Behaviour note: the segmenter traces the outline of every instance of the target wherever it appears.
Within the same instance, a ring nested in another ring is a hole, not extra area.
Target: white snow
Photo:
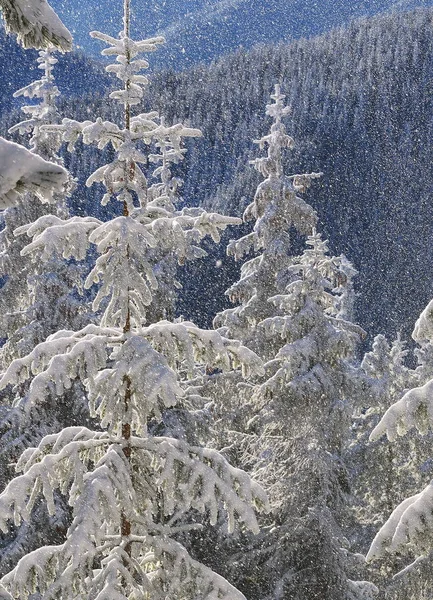
[[[6,26],[7,31],[17,34],[19,40],[25,48],[45,48],[53,46],[64,52],[72,50],[72,36],[60,19],[46,0],[0,0],[0,7],[2,11]]]
[[[409,390],[401,399],[390,407],[386,412],[379,423],[372,432],[370,436],[370,441],[376,441],[385,433],[390,441],[394,441],[398,435],[404,435],[412,428],[417,428],[420,433],[425,435],[429,429],[433,429],[433,379],[423,386]]]
[[[4,139],[0,137],[0,211],[16,204],[19,194],[28,191],[34,193],[44,203],[52,201],[54,192],[61,192],[67,180],[67,172],[63,167],[47,161],[32,153],[22,146]]]

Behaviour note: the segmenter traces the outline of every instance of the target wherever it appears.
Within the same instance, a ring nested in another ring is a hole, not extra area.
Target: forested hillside
[[[286,41],[322,34],[334,27],[348,24],[351,19],[371,16],[384,11],[401,11],[433,5],[431,0],[365,0],[354,2],[343,0],[240,0],[167,0],[163,2],[147,3],[132,9],[132,29],[145,35],[163,34],[168,44],[152,59],[153,66],[166,67],[171,66],[180,70],[204,60],[208,61],[225,55],[241,46],[248,49],[259,43],[268,43],[272,41]],[[84,3],[74,0],[52,0],[53,7],[58,9],[73,32],[75,43],[93,56],[99,52],[99,47],[88,35],[88,31],[104,26],[109,34],[116,35],[122,8],[111,0],[88,0]]]
[[[416,316],[429,297],[433,279],[430,267],[432,227],[431,222],[433,94],[433,33],[430,9],[368,20],[312,40],[303,40],[287,45],[258,48],[252,53],[240,52],[207,68],[197,68],[191,73],[160,78],[155,85],[155,98],[163,97],[163,107],[173,120],[186,118],[203,129],[205,139],[192,150],[193,176],[187,177],[186,194],[209,205],[238,215],[251,197],[256,181],[248,162],[253,155],[253,141],[263,134],[262,108],[274,82],[280,81],[292,107],[290,131],[299,142],[295,164],[290,165],[290,170],[322,170],[324,174],[321,185],[316,187],[312,202],[318,211],[334,251],[346,253],[359,271],[359,319],[370,333],[386,332],[393,335],[400,330],[411,331]]]
[[[239,215],[251,198],[258,179],[247,162],[254,156],[254,140],[262,135],[268,125],[263,118],[263,107],[275,82],[280,82],[292,108],[290,133],[299,141],[290,170],[319,170],[325,172],[320,184],[316,185],[311,202],[318,211],[333,251],[346,254],[358,270],[358,319],[371,335],[382,332],[394,335],[399,331],[410,332],[417,315],[430,296],[433,274],[429,266],[432,257],[429,241],[432,235],[430,199],[433,181],[431,143],[433,120],[433,47],[432,10],[425,9],[369,19],[314,39],[238,52],[211,65],[197,67],[183,73],[164,72],[153,76],[152,104],[166,114],[169,121],[184,120],[203,130],[203,139],[195,142],[186,159],[184,195],[188,200]],[[67,164],[83,183],[93,164],[104,159],[97,150],[85,148],[79,161],[75,155]],[[63,101],[64,116],[86,118],[92,100],[85,98]],[[76,195],[77,209],[85,203],[96,208],[92,191],[79,190]],[[111,112],[100,99],[93,102],[108,116]],[[211,301],[216,295],[210,291],[210,313],[219,307]]]
[[[376,17],[314,39],[267,45],[240,51],[213,64],[144,75],[165,38],[132,39],[131,21],[139,2],[124,0],[119,37],[93,30],[92,38],[104,44],[110,85],[100,64],[76,55],[58,61],[54,48],[71,51],[71,34],[46,0],[0,0],[7,33],[15,33],[22,46],[38,49],[37,70],[13,47],[2,55],[6,83],[19,89],[7,95],[0,119],[0,599],[105,600],[432,600],[433,477],[433,313],[430,234],[433,8]],[[192,0],[197,7],[241,9],[250,0]]]

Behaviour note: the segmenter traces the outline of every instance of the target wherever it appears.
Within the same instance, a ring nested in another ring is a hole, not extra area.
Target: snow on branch
[[[169,539],[159,538],[155,544],[155,558],[159,559],[164,567],[163,571],[171,573],[170,580],[162,577],[162,571],[155,573],[157,579],[154,583],[169,596],[173,595],[177,597],[183,596],[199,597],[203,600],[245,600],[244,595],[221,576],[197,561],[193,560],[186,550],[179,542]]]
[[[115,91],[110,94],[110,98],[117,100],[126,105],[132,106],[140,103],[144,94],[144,89],[149,83],[147,77],[139,74],[142,70],[149,68],[148,61],[140,59],[138,60],[132,60],[139,54],[157,51],[159,45],[163,44],[165,41],[163,37],[155,37],[140,41],[135,41],[128,37],[122,32],[118,39],[97,31],[93,31],[89,35],[106,43],[109,47],[102,51],[103,56],[116,56],[116,60],[118,64],[111,64],[106,67],[106,71],[113,73],[125,84],[124,89]]]
[[[415,341],[421,345],[433,341],[433,299],[427,306],[423,311],[417,321],[413,332],[412,337]]]
[[[130,217],[119,217],[109,222],[101,225],[92,232],[89,239],[93,243],[97,245],[98,251],[101,255],[86,280],[85,287],[89,288],[95,283],[102,282],[92,306],[97,311],[103,299],[108,297],[109,301],[101,321],[102,326],[123,326],[129,318],[134,326],[140,327],[144,320],[147,308],[152,302],[152,290],[157,289],[157,282],[151,265],[148,261],[144,250],[148,247],[154,247],[157,242],[144,225]]]
[[[374,539],[367,555],[367,560],[371,561],[379,558],[390,552],[403,551],[409,547],[420,549],[424,553],[431,551],[431,544],[433,537],[433,481],[422,492],[403,501],[393,512],[388,520],[379,531]]]
[[[280,216],[281,222],[278,226],[279,230],[284,225],[286,231],[292,224],[300,233],[310,236],[317,223],[317,215],[313,208],[301,198],[297,196],[292,180],[288,177],[267,178],[258,186],[254,200],[246,209],[243,216],[244,221],[256,220],[255,231],[262,241],[261,245],[266,246],[266,235],[269,235],[268,230],[274,231],[275,237],[276,213]]]
[[[99,416],[102,427],[120,435],[123,423],[129,422],[133,431],[146,432],[149,417],[154,416],[160,419],[162,410],[176,405],[184,393],[177,380],[177,375],[169,366],[165,358],[153,349],[149,342],[139,336],[132,336],[110,355],[111,368],[100,371],[96,376],[88,381],[90,408],[92,416]],[[124,398],[128,393],[128,403],[119,402],[119,398]]]
[[[59,489],[65,493],[72,483],[72,493],[79,492],[82,488],[83,478],[87,464],[98,461],[101,453],[110,444],[110,438],[105,432],[101,433],[93,432],[84,428],[66,428],[61,433],[48,436],[42,440],[37,448],[31,448],[25,451],[17,465],[17,470],[24,473],[11,481],[0,496],[0,530],[8,532],[8,522],[12,521],[17,526],[24,520],[28,520],[33,507],[42,494],[45,498],[50,515],[55,514],[54,495],[54,490]]]
[[[92,432],[85,428],[74,427],[44,438],[38,448],[26,450],[17,468],[25,473],[10,483],[0,498],[0,527],[6,531],[8,521],[13,520],[17,523],[28,518],[34,504],[42,493],[51,513],[54,509],[54,490],[70,491],[70,503],[73,507],[74,515],[65,544],[39,549],[21,560],[15,569],[1,580],[15,596],[25,600],[36,590],[42,592],[45,598],[72,598],[76,594],[107,592],[107,580],[116,586],[126,563],[131,577],[126,578],[130,589],[159,591],[162,583],[158,576],[163,572],[155,566],[167,563],[177,593],[183,585],[196,586],[205,597],[232,597],[233,589],[224,579],[192,560],[183,547],[170,539],[170,526],[191,510],[209,514],[211,523],[215,524],[219,514],[227,513],[229,530],[233,531],[237,520],[256,534],[258,529],[254,508],[268,510],[266,495],[260,486],[252,481],[244,471],[232,467],[217,451],[193,447],[172,438],[131,438],[130,443],[133,454],[145,451],[149,459],[136,462],[138,480],[145,480],[151,466],[153,487],[145,488],[147,495],[136,499],[127,462],[120,443],[104,432]],[[119,545],[118,526],[121,513],[140,527],[146,523],[146,536],[130,536],[131,542],[141,546],[129,557]],[[154,522],[153,518],[158,512],[161,506],[167,519],[165,526]],[[95,561],[101,561],[101,571],[93,571]],[[158,494],[154,493],[154,485],[158,487]]]
[[[8,593],[4,587],[0,584],[0,600],[13,600],[12,596]]]
[[[211,365],[216,368],[227,370],[241,366],[244,378],[263,374],[263,366],[261,361],[255,353],[244,346],[238,341],[225,338],[216,331],[200,329],[191,322],[173,323],[166,321],[162,321],[157,324],[153,324],[141,330],[141,335],[150,341],[156,350],[166,356],[170,366],[174,369],[179,361],[184,362],[190,376],[194,374],[196,363]]]
[[[433,429],[433,379],[423,386],[409,390],[402,398],[388,409],[377,426],[375,427],[370,436],[370,441],[376,441],[385,433],[390,441],[394,441],[398,435],[405,435],[410,429],[415,428],[423,435],[426,435],[429,429]]]
[[[62,134],[62,140],[68,144],[67,148],[69,152],[73,151],[76,143],[82,134],[83,129],[87,126],[92,124],[92,121],[79,122],[68,118],[64,118],[61,124],[49,124],[43,126],[43,129],[49,133]]]
[[[107,440],[92,440],[101,443],[90,445],[91,439],[86,445],[82,443],[77,449],[74,442],[69,443],[58,456],[49,455],[42,460],[40,464],[31,468],[28,475],[38,466],[43,465],[48,469],[45,474],[40,468],[39,479],[43,479],[43,493],[48,503],[51,502],[52,491],[49,485],[57,486],[66,491],[67,486],[63,481],[60,487],[58,479],[63,475],[71,486],[70,503],[74,510],[74,517],[65,543],[57,547],[43,547],[21,560],[13,571],[2,579],[14,593],[19,592],[19,598],[28,599],[34,585],[42,592],[45,598],[73,598],[76,593],[86,594],[88,587],[88,575],[92,576],[94,560],[107,549],[106,534],[113,532],[110,526],[120,521],[120,506],[126,514],[133,512],[134,498],[132,483],[122,450],[119,445],[103,448],[107,444]],[[87,459],[86,466],[96,463],[95,467],[86,474],[83,459]]]
[[[163,597],[196,597],[202,600],[245,600],[245,597],[222,577],[190,557],[187,551],[179,542],[163,537],[153,537],[149,542],[144,541],[144,546],[148,548],[148,552],[142,551],[137,558],[131,558],[121,548],[113,548],[108,556],[102,561],[101,570],[95,578],[92,588],[95,592],[102,588],[96,600],[127,600],[134,589],[137,598],[143,598],[147,596],[155,598]],[[170,572],[170,579],[164,576],[165,572]]]
[[[32,242],[23,248],[20,255],[25,256],[37,251],[41,251],[40,255],[42,260],[47,261],[54,255],[62,256],[66,259],[73,257],[79,260],[84,260],[90,245],[89,237],[92,232],[103,223],[97,219],[90,217],[74,217],[64,220],[54,215],[49,214],[41,217],[31,224],[21,226],[14,231],[15,236],[27,235],[29,237],[34,238]]]
[[[221,509],[227,514],[229,531],[233,532],[237,519],[256,534],[259,530],[254,509],[268,510],[268,503],[266,495],[262,488],[250,478],[247,473],[230,465],[220,453],[213,449],[192,447],[176,439],[152,437],[147,439],[132,438],[132,448],[140,448],[149,452],[158,462],[158,485],[163,496],[162,506],[166,516],[186,514],[191,508],[203,513],[208,512],[211,524],[215,525]]]
[[[85,333],[87,328],[76,334],[51,336],[47,341],[40,344],[26,357],[12,361],[0,380],[0,389],[21,383],[36,375],[32,380],[26,401],[27,407],[36,402],[41,401],[53,395],[62,395],[65,390],[70,388],[74,379],[79,378],[85,380],[90,377],[94,377],[99,370],[105,368],[107,361],[107,345],[110,337],[91,333]],[[90,325],[89,331],[93,331]]]
[[[0,211],[17,204],[18,195],[28,191],[34,193],[42,203],[52,203],[54,192],[63,192],[63,186],[67,183],[68,173],[63,167],[45,160],[17,144],[0,138]]]
[[[157,247],[167,249],[173,252],[180,264],[184,264],[185,260],[196,256],[197,249],[194,244],[209,235],[216,244],[220,242],[220,232],[230,226],[240,224],[240,219],[221,215],[217,213],[210,213],[199,208],[185,208],[178,212],[172,213],[158,207],[156,215],[160,215],[150,221],[148,227],[157,241]],[[146,213],[152,215],[156,207],[151,204],[143,214],[143,221],[146,221]]]
[[[72,36],[60,19],[46,0],[0,0],[0,5],[3,15],[7,32],[11,32],[17,34],[18,40],[25,48],[47,48],[53,46],[64,52],[72,50]]]

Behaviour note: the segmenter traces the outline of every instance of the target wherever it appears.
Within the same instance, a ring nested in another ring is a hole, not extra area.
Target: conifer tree
[[[311,600],[320,597],[339,599],[369,597],[375,592],[375,586],[365,582],[352,581],[348,574],[348,553],[342,549],[344,539],[339,525],[348,488],[346,470],[341,458],[349,431],[350,405],[356,383],[354,349],[364,331],[346,319],[350,306],[348,291],[354,271],[345,258],[329,256],[327,244],[315,230],[317,216],[313,208],[298,196],[320,174],[285,176],[283,172],[283,148],[292,148],[294,141],[286,134],[282,119],[288,112],[283,103],[283,98],[278,85],[266,112],[274,119],[270,134],[260,140],[260,146],[269,148],[267,156],[252,162],[266,179],[258,187],[254,201],[246,210],[244,217],[257,219],[252,233],[229,245],[229,249],[238,259],[252,250],[261,252],[242,266],[240,281],[231,287],[227,294],[240,306],[218,315],[216,322],[222,332],[237,336],[265,360],[265,376],[255,385],[246,390],[247,407],[234,440],[239,440],[245,454],[239,461],[254,472],[269,492],[272,512],[266,531],[258,543],[250,542],[253,553],[240,557],[234,568],[240,586],[247,590],[255,589],[255,597]],[[308,235],[307,248],[301,256],[291,256],[291,237],[295,233]],[[248,560],[257,564],[254,576],[244,575]]]
[[[81,270],[70,261],[66,261],[59,253],[53,254],[45,264],[36,256],[23,256],[23,249],[28,242],[27,231],[31,230],[32,222],[41,217],[52,223],[68,216],[66,197],[74,184],[70,177],[64,190],[53,195],[50,203],[43,204],[29,191],[3,213],[5,226],[0,235],[1,251],[1,267],[4,283],[0,291],[1,333],[5,341],[0,352],[1,363],[3,370],[11,360],[24,356],[58,329],[59,324],[68,329],[83,327],[89,320],[83,313],[83,303],[74,291],[74,286],[80,287]],[[83,402],[83,390],[81,385],[74,385],[65,398],[65,403],[46,402],[28,410],[24,408],[29,385],[21,384],[13,396],[8,389],[0,418],[0,478],[3,488],[13,475],[11,467],[26,448],[36,445],[46,435],[85,418],[87,412]],[[21,108],[29,118],[12,127],[9,132],[30,135],[30,153],[63,168],[63,162],[57,154],[62,142],[59,133],[47,133],[43,127],[60,121],[56,101],[60,93],[55,83],[53,69],[57,62],[51,50],[40,51],[37,63],[43,73],[42,78],[15,92],[15,97],[25,97],[38,102]],[[45,541],[53,541],[59,538],[59,533],[66,525],[69,511],[65,505],[57,499],[55,516],[50,519],[42,506],[34,512],[34,527],[27,524],[14,529],[0,540],[0,575],[9,570],[22,556]]]
[[[92,415],[101,421],[97,432],[77,425],[45,437],[36,448],[25,450],[16,467],[22,474],[11,482],[0,497],[0,527],[6,531],[11,520],[17,524],[28,518],[40,495],[44,496],[51,514],[55,509],[54,489],[68,496],[74,515],[64,543],[40,548],[26,556],[1,581],[3,597],[26,600],[38,591],[45,598],[83,598],[102,600],[129,600],[141,598],[243,598],[227,581],[191,557],[177,536],[197,527],[195,516],[202,513],[213,525],[221,513],[227,513],[229,532],[240,522],[245,527],[257,532],[254,506],[266,505],[265,493],[244,472],[230,466],[218,452],[164,436],[159,438],[150,433],[149,420],[160,420],[162,411],[181,402],[187,407],[193,400],[187,383],[199,367],[207,364],[224,369],[241,366],[246,377],[263,370],[257,356],[238,342],[211,331],[203,331],[191,323],[162,321],[146,325],[146,315],[158,283],[146,250],[150,248],[172,249],[180,263],[197,255],[196,241],[209,233],[217,239],[218,233],[234,220],[195,209],[174,210],[149,197],[147,180],[141,166],[148,161],[140,146],[169,138],[174,153],[179,154],[181,137],[196,133],[182,125],[162,126],[155,112],[133,116],[131,108],[140,102],[148,79],[139,73],[149,65],[137,55],[154,51],[163,40],[156,38],[135,42],[130,37],[130,0],[124,0],[124,30],[117,39],[95,31],[92,35],[108,45],[103,54],[116,57],[116,64],[106,67],[122,81],[123,87],[110,95],[124,107],[123,126],[100,120],[82,123],[64,120],[62,128],[51,126],[49,130],[60,131],[71,146],[81,134],[85,143],[96,143],[101,149],[110,142],[116,151],[115,160],[96,171],[87,183],[102,181],[107,189],[101,203],[105,204],[114,198],[120,202],[122,215],[107,222],[75,217],[51,224],[42,216],[32,227],[33,240],[26,251],[41,249],[44,259],[54,251],[82,260],[92,243],[100,255],[85,284],[99,283],[93,310],[101,310],[101,322],[76,331],[60,330],[38,346],[27,356],[12,362],[1,379],[2,388],[31,379],[27,402],[29,406],[55,396],[61,398],[77,377],[86,386]]]
[[[351,507],[353,526],[352,540],[358,551],[365,553],[377,528],[391,512],[394,505],[409,492],[413,491],[420,480],[415,458],[421,456],[422,449],[410,439],[402,448],[393,447],[379,440],[373,444],[367,441],[371,431],[378,423],[383,412],[412,385],[416,378],[415,372],[406,365],[408,351],[399,336],[391,345],[383,335],[378,335],[374,340],[371,351],[364,356],[361,366],[359,402],[354,414],[351,439],[345,458],[352,473],[352,496],[354,500]],[[398,570],[399,561],[397,558],[392,566],[383,562],[370,566],[369,577],[375,580],[384,597],[390,598],[391,589],[388,582],[390,570]],[[400,589],[400,594],[396,598],[407,598],[407,590]]]
[[[283,150],[294,147],[294,141],[286,132],[282,119],[290,113],[290,108],[284,106],[284,96],[277,85],[271,98],[273,102],[266,107],[266,114],[274,120],[269,134],[256,142],[262,150],[267,148],[267,156],[252,161],[253,166],[265,179],[258,187],[253,201],[247,208],[244,214],[244,221],[255,221],[253,232],[229,244],[228,253],[238,261],[252,251],[261,253],[241,266],[241,280],[235,284],[226,292],[231,301],[241,303],[237,307],[223,312],[216,318],[215,325],[224,327],[233,335],[257,348],[262,354],[273,355],[273,349],[268,342],[259,339],[259,333],[256,329],[257,324],[275,313],[274,307],[268,300],[284,289],[284,280],[290,260],[291,235],[296,232],[306,235],[310,234],[317,222],[317,214],[298,194],[306,189],[314,178],[320,177],[320,173],[304,175],[285,176],[283,170]]]
[[[5,283],[0,292],[0,305],[2,317],[1,335],[8,340],[1,350],[2,365],[29,352],[32,348],[56,330],[60,321],[69,328],[78,325],[72,321],[80,309],[70,290],[74,287],[76,270],[72,264],[67,265],[60,255],[53,258],[40,273],[40,262],[22,254],[29,225],[42,216],[50,214],[63,219],[68,213],[66,198],[73,185],[71,178],[66,189],[55,194],[49,204],[42,204],[29,193],[3,213],[5,226],[1,234],[1,270]],[[63,162],[57,154],[62,142],[59,133],[45,131],[44,126],[60,122],[56,101],[60,94],[55,82],[53,69],[57,62],[51,50],[39,52],[38,66],[43,72],[43,76],[15,93],[13,97],[23,97],[38,101],[21,109],[29,118],[13,126],[9,132],[30,135],[30,153],[63,167]]]
[[[409,564],[396,575],[395,579],[408,578],[412,586],[412,592],[406,592],[406,597],[427,599],[431,589],[431,579],[433,492],[433,487],[431,482],[420,492],[413,493],[398,504],[376,535],[367,554],[367,560],[374,560],[397,554],[404,556]],[[431,448],[433,421],[432,395],[433,381],[425,378],[431,368],[428,360],[433,339],[433,302],[430,302],[418,319],[412,337],[421,347],[420,355],[424,361],[416,371],[420,385],[409,390],[397,401],[390,406],[370,435],[370,441],[377,442],[385,433],[389,441],[394,442],[398,436],[403,436],[415,429],[419,435],[425,438],[424,446]],[[414,433],[410,441],[404,445],[417,448],[421,446],[421,438]],[[428,460],[425,464],[431,461],[431,449]],[[418,478],[422,474],[419,469]]]

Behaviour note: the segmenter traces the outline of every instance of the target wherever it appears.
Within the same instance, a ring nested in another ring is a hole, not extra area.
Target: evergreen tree
[[[219,315],[216,320],[222,332],[237,336],[265,360],[266,375],[253,389],[242,388],[248,407],[240,409],[240,430],[231,441],[240,440],[245,455],[240,457],[241,464],[249,467],[269,492],[273,517],[267,521],[267,531],[257,542],[249,541],[252,551],[235,562],[238,584],[257,598],[312,599],[323,597],[337,599],[369,597],[377,591],[372,584],[349,579],[349,559],[340,525],[348,489],[347,473],[341,457],[349,432],[351,404],[356,386],[357,372],[354,365],[354,349],[363,332],[359,327],[345,319],[350,311],[349,290],[354,271],[345,257],[329,257],[327,244],[314,229],[317,217],[312,207],[298,196],[318,174],[287,176],[283,175],[282,150],[293,146],[293,141],[285,132],[282,119],[288,112],[283,103],[278,85],[266,113],[275,119],[270,134],[260,140],[261,147],[268,147],[268,156],[252,162],[266,179],[258,187],[254,201],[246,210],[245,218],[256,218],[253,232],[230,245],[229,250],[239,258],[251,249],[262,252],[242,266],[240,281],[227,291],[232,300],[241,301],[240,305]],[[295,232],[309,235],[305,252],[297,257],[290,254],[292,237]],[[247,560],[257,564],[253,577],[245,571]],[[226,434],[226,444],[229,448],[230,435]]]
[[[354,499],[352,506],[353,530],[352,537],[354,545],[365,554],[376,529],[392,511],[393,506],[408,494],[417,489],[422,475],[418,468],[418,462],[425,453],[426,448],[419,441],[407,439],[405,444],[398,448],[389,445],[380,440],[368,444],[368,437],[373,429],[378,423],[383,412],[399,398],[417,379],[416,373],[406,365],[408,351],[399,336],[391,345],[383,335],[379,335],[374,339],[372,350],[364,356],[360,376],[360,402],[355,411],[352,437],[346,458],[352,473],[352,492]],[[388,583],[390,569],[396,571],[402,562],[397,556],[391,565],[383,561],[370,567],[370,577],[374,579],[381,590],[383,597],[409,599],[407,588],[399,583],[396,587]]]
[[[50,204],[43,204],[29,191],[4,213],[4,228],[0,235],[2,272],[4,283],[0,291],[1,325],[2,336],[5,340],[0,352],[2,366],[4,370],[10,361],[26,355],[38,344],[57,331],[59,324],[68,329],[83,327],[89,320],[83,313],[83,303],[74,292],[74,286],[80,287],[81,272],[79,268],[56,252],[44,265],[39,256],[23,256],[23,250],[28,242],[27,232],[32,230],[32,222],[39,218],[51,224],[67,216],[66,198],[74,184],[70,178],[64,190],[53,195]],[[52,401],[24,410],[29,385],[23,384],[16,389],[14,396],[8,390],[0,419],[0,478],[3,488],[13,475],[11,467],[26,448],[36,445],[46,435],[85,419],[86,411],[83,401],[83,387],[75,384],[68,392],[62,405]],[[30,134],[30,153],[63,168],[63,161],[56,155],[62,142],[59,133],[47,133],[43,127],[60,121],[56,105],[59,92],[54,82],[53,67],[58,61],[48,49],[39,53],[38,64],[43,73],[43,77],[15,93],[16,98],[22,96],[38,101],[22,109],[30,118],[12,127],[10,133]],[[0,540],[0,574],[14,566],[19,558],[45,541],[57,541],[68,520],[68,509],[60,500],[56,505],[56,516],[50,519],[43,507],[36,508],[34,518],[35,526],[26,525],[14,529]]]
[[[63,322],[69,328],[76,326],[73,322],[75,316],[79,311],[79,307],[71,292],[77,273],[73,265],[65,263],[61,256],[55,256],[41,273],[40,261],[27,257],[23,258],[22,251],[27,244],[25,238],[30,224],[42,216],[51,214],[61,218],[67,216],[66,198],[74,183],[70,180],[66,190],[54,195],[50,204],[41,204],[29,193],[19,200],[17,205],[9,208],[3,214],[5,225],[0,237],[2,277],[5,281],[0,293],[0,305],[2,317],[1,335],[8,340],[1,350],[2,367],[13,359],[28,353],[36,345],[56,330],[59,322]],[[57,154],[62,142],[58,133],[47,133],[43,127],[60,122],[56,103],[60,93],[55,83],[53,69],[57,62],[51,50],[39,52],[38,66],[43,72],[42,78],[17,91],[13,96],[29,98],[38,102],[21,108],[29,118],[11,127],[9,132],[30,135],[30,153],[63,167],[63,162]]]
[[[368,444],[368,435],[378,423],[382,414],[415,382],[415,372],[406,366],[406,359],[408,352],[399,337],[390,345],[384,335],[378,335],[374,340],[371,352],[365,355],[361,366],[367,378],[365,388],[368,392],[368,409],[362,408],[355,417],[357,435],[354,444],[354,451],[362,454],[356,460],[361,469],[354,479],[354,486],[357,491],[356,496],[361,504],[360,522],[374,524],[382,522],[405,490],[411,488],[410,480],[414,477],[413,460],[414,448],[406,447],[400,451],[384,443]],[[375,470],[370,467],[376,465]]]
[[[256,143],[262,149],[267,148],[267,156],[251,161],[255,168],[265,179],[258,187],[253,201],[245,210],[244,221],[255,221],[254,230],[240,239],[229,244],[228,253],[239,260],[250,252],[263,250],[260,254],[243,264],[241,270],[241,279],[228,290],[227,294],[232,302],[241,302],[238,307],[225,311],[218,316],[215,323],[222,326],[232,335],[248,343],[266,356],[273,356],[274,349],[268,340],[260,339],[260,333],[256,329],[257,324],[275,313],[275,308],[268,300],[284,288],[284,280],[290,260],[288,250],[291,245],[291,235],[294,231],[307,235],[311,232],[317,221],[316,212],[296,193],[308,187],[312,179],[317,178],[320,174],[285,176],[283,172],[283,149],[293,147],[294,141],[286,132],[282,119],[289,113],[290,109],[284,106],[284,97],[277,85],[274,93],[271,97],[273,102],[266,107],[266,114],[273,118],[273,124],[269,133]]]
[[[44,438],[37,447],[26,450],[16,468],[23,473],[9,484],[0,498],[1,528],[7,531],[8,521],[27,520],[40,495],[45,497],[50,513],[55,512],[54,489],[68,496],[74,517],[63,544],[42,547],[20,560],[16,568],[1,579],[3,597],[26,599],[39,591],[46,598],[83,598],[102,600],[152,598],[243,598],[228,582],[189,555],[178,536],[198,527],[196,513],[205,514],[212,525],[225,510],[230,532],[238,521],[253,531],[258,531],[253,507],[266,505],[264,493],[244,472],[230,466],[218,452],[164,436],[156,437],[149,432],[149,419],[160,420],[163,409],[191,402],[188,382],[199,367],[208,364],[227,370],[239,364],[247,377],[262,370],[259,358],[238,342],[214,332],[201,330],[191,323],[162,321],[147,326],[144,319],[158,283],[147,255],[147,248],[171,248],[180,262],[196,255],[196,241],[208,233],[216,235],[233,220],[194,209],[164,210],[148,196],[147,180],[141,166],[148,161],[139,145],[168,138],[178,154],[181,137],[195,133],[182,125],[160,126],[155,113],[132,115],[131,107],[140,101],[148,78],[138,73],[149,65],[137,54],[154,51],[163,40],[156,38],[135,42],[129,36],[129,0],[125,0],[124,30],[117,39],[95,31],[92,35],[108,44],[103,54],[116,57],[117,64],[107,66],[123,83],[122,89],[110,95],[124,106],[124,126],[105,121],[79,123],[66,120],[63,125],[64,139],[72,143],[82,134],[85,143],[95,143],[102,148],[110,142],[116,151],[115,159],[90,176],[88,184],[101,180],[106,187],[103,205],[113,197],[121,202],[122,215],[105,223],[88,217],[67,219],[53,226],[41,217],[33,227],[34,238],[27,251],[43,248],[43,257],[61,249],[65,257],[83,258],[90,244],[95,244],[100,255],[85,284],[100,283],[93,309],[102,311],[100,323],[76,331],[60,330],[38,346],[27,356],[12,362],[2,378],[2,388],[32,378],[26,405],[43,402],[52,396],[62,397],[75,378],[81,379],[87,389],[92,415],[100,420],[101,430],[95,432],[83,426],[71,427]]]
[[[422,600],[429,598],[431,592],[432,538],[433,489],[431,481],[422,491],[417,493],[412,489],[404,491],[411,495],[399,503],[375,537],[367,555],[367,560],[375,560],[386,557],[390,554],[404,557],[406,564],[394,578],[397,582],[401,582],[407,598],[418,598]],[[418,319],[412,337],[421,346],[422,356],[425,361],[415,372],[421,385],[411,389],[389,407],[370,435],[370,440],[377,443],[385,433],[391,443],[415,428],[422,438],[413,435],[412,439],[406,441],[401,452],[406,453],[407,461],[419,459],[419,453],[414,453],[413,449],[423,448],[423,458],[430,457],[418,467],[418,487],[431,471],[431,445],[433,424],[432,397],[433,380],[424,380],[431,367],[428,360],[429,352],[433,339],[432,332],[433,302],[430,302]]]

